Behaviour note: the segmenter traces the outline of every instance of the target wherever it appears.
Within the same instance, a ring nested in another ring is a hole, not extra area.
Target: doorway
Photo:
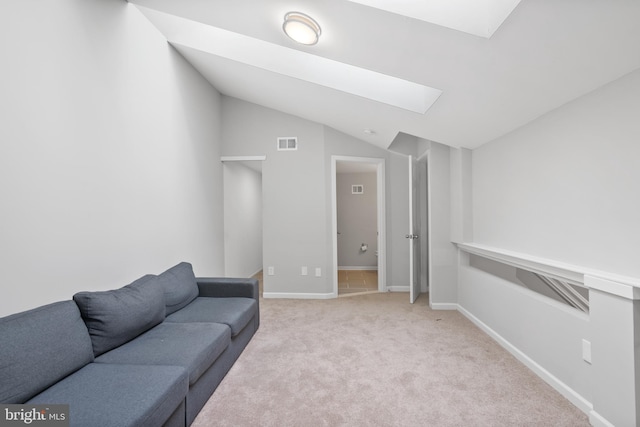
[[[224,242],[225,264],[224,274],[228,277],[257,277],[260,284],[260,294],[262,294],[263,238],[262,215],[262,164],[265,156],[222,157],[223,171]]]
[[[365,292],[385,291],[385,273],[386,269],[385,244],[384,159],[341,156],[332,156],[332,160],[333,260],[334,273],[333,293],[334,297],[357,294]]]

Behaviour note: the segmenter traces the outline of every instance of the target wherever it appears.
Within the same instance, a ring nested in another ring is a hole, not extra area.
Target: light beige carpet
[[[412,306],[406,293],[388,293],[355,296],[328,300],[261,300],[261,327],[195,421],[193,427],[212,426],[589,426],[588,419],[585,415],[456,311],[430,311],[425,294]]]

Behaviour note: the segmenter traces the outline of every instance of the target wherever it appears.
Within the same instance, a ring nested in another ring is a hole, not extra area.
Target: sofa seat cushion
[[[222,323],[228,325],[231,329],[231,333],[232,337],[237,336],[255,316],[258,308],[256,300],[251,298],[235,297],[224,298],[206,297],[198,297],[190,304],[179,311],[172,314],[166,318],[166,322],[203,322]]]
[[[96,356],[127,342],[163,321],[165,316],[165,303],[163,290],[156,282],[156,276],[147,275],[122,288],[107,291],[85,292],[80,292],[72,296],[79,308],[90,334],[94,352]]]
[[[0,319],[0,399],[0,403],[16,404],[24,402],[63,378],[92,362],[94,358],[90,338],[75,302],[68,300],[47,305]]]
[[[89,426],[102,427],[154,427],[161,426],[182,403],[188,392],[188,375],[184,368],[172,366],[115,365],[91,363],[33,398],[27,404],[69,404],[70,426],[85,427]]]
[[[195,383],[198,379],[213,363],[227,347],[230,342],[230,328],[222,324],[194,323],[168,323],[164,322],[133,340],[96,358],[97,363],[141,364],[150,365],[172,365],[184,367],[189,375],[189,385]]]

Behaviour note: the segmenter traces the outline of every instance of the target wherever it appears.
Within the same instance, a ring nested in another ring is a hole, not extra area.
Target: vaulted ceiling
[[[321,123],[386,149],[400,133],[458,147],[474,148],[505,134],[558,107],[640,67],[640,1],[634,0],[317,0],[131,0],[187,60],[223,94]],[[296,44],[282,32],[283,16],[291,10],[310,14],[323,28],[319,42],[312,46]]]

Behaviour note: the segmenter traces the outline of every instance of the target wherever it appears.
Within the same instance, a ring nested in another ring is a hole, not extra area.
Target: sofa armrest
[[[259,298],[259,293],[258,280],[253,278],[196,278],[199,290],[199,297],[239,297],[254,298],[257,302]]]
[[[254,298],[256,305],[256,313],[254,319],[254,331],[258,330],[260,323],[259,292],[259,283],[258,279],[252,278],[225,278],[220,277],[216,278],[195,278],[199,289],[199,297],[208,297],[223,298],[235,297]]]

